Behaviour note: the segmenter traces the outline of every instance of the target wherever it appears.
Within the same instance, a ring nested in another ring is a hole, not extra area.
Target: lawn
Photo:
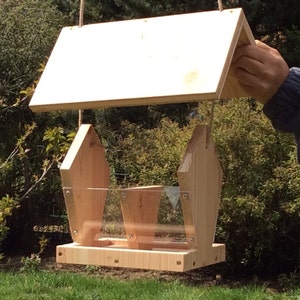
[[[271,300],[284,299],[289,300],[296,299],[300,299],[300,287],[289,292],[280,293],[261,285],[250,284],[233,288],[227,285],[223,284],[219,286],[205,285],[191,286],[175,279],[171,281],[163,280],[159,278],[140,278],[127,280],[112,276],[108,277],[102,274],[91,274],[80,272],[58,271],[41,270],[32,272],[0,272],[0,299],[13,300],[29,300],[50,299],[61,300],[59,299],[102,300],[106,299],[113,300],[123,299],[130,300],[138,299],[147,300],[174,300],[178,299],[183,300],[199,299],[212,300],[227,300],[225,299],[239,300],[243,299],[250,300]]]

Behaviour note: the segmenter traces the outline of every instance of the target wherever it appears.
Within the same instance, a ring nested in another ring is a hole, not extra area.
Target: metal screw
[[[68,196],[72,195],[71,194],[71,193],[68,189],[66,192],[67,197]]]
[[[124,198],[126,197],[126,194],[123,190],[121,193],[121,197]]]
[[[73,232],[74,235],[77,235],[78,233],[77,229],[76,231],[75,229]]]
[[[183,199],[188,199],[188,193],[183,193]]]

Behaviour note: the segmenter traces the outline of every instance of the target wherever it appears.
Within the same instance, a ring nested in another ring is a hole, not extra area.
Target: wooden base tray
[[[110,245],[102,247],[96,246],[82,246],[78,243],[74,243],[57,246],[57,252],[56,257],[57,263],[93,265],[111,267],[131,268],[142,269],[180,272],[182,272],[225,261],[225,245],[214,243],[210,249],[206,249],[205,253],[197,249],[189,250],[179,248],[184,248],[184,243],[171,243],[174,245],[163,245],[161,242],[153,247],[165,247],[169,249],[155,248],[152,250],[143,250],[131,249],[124,247],[126,244],[126,240],[114,240]],[[121,246],[117,247],[118,243]]]

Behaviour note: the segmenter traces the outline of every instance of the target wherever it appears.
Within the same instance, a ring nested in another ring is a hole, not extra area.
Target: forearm
[[[266,115],[271,121],[275,129],[286,132],[296,133],[300,133],[300,68],[292,68],[289,73],[287,78],[279,90],[271,100],[265,105],[263,110]]]
[[[271,121],[274,128],[281,131],[287,132],[294,133],[297,144],[297,153],[299,163],[300,161],[300,68],[292,68],[289,73],[288,77],[283,84],[280,89],[272,99],[265,105],[263,110],[266,115]]]

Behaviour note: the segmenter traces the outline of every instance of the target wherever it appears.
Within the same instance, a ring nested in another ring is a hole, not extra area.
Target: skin
[[[232,61],[232,69],[239,82],[239,83],[244,90],[262,104],[266,104],[277,92],[286,79],[289,73],[289,67],[283,58],[277,50],[259,41],[256,41],[256,45],[248,45],[237,48]]]

